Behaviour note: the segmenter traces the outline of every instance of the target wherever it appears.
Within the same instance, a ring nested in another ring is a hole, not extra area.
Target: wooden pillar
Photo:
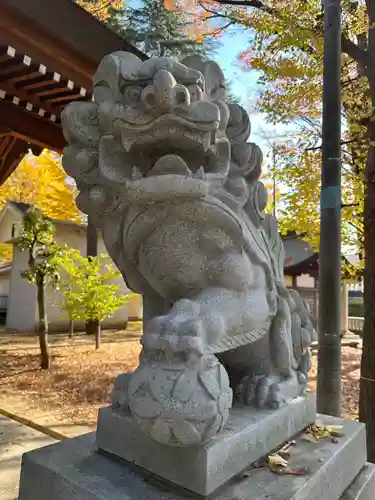
[[[298,276],[294,275],[292,277],[292,287],[295,289],[297,289],[297,277]]]
[[[347,283],[343,282],[342,284],[341,293],[341,333],[344,334],[348,332],[349,328],[349,323],[348,319],[349,315],[349,287]]]

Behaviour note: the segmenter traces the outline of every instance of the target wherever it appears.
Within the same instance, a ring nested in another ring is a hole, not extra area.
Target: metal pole
[[[341,15],[340,0],[324,0],[324,63],[323,86],[323,132],[321,191],[321,219],[319,265],[319,342],[317,396],[317,404],[318,412],[331,415],[340,416],[341,410],[341,340],[340,336],[341,326],[341,176],[341,105],[340,95],[341,51],[341,34],[340,19]]]

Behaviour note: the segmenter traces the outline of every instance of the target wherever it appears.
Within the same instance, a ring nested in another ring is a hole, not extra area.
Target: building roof
[[[60,116],[65,105],[72,101],[91,101],[93,93],[92,78],[101,60],[106,54],[120,50],[130,52],[142,59],[147,59],[146,55],[141,52],[71,0],[1,0],[0,7],[0,185],[10,176],[23,156],[31,148],[36,155],[44,148],[61,152],[65,144],[60,122]]]
[[[315,260],[315,256],[317,255],[310,245],[306,241],[302,240],[300,236],[295,233],[289,233],[282,237],[284,245],[285,253],[285,259],[284,266],[285,270],[292,272],[297,271],[306,264],[306,265],[311,263]],[[308,272],[306,269],[306,273]]]

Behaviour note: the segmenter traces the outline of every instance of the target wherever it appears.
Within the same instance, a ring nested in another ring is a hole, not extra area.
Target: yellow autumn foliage
[[[90,0],[76,0],[76,3],[89,12],[95,17],[103,22],[107,21],[110,16],[110,8],[119,9],[123,6],[124,0],[98,0],[94,1]]]
[[[61,165],[61,158],[58,154],[45,149],[38,157],[30,153],[23,158],[15,171],[0,188],[0,212],[4,207],[8,201],[20,202],[36,206],[47,216],[55,219],[72,221],[77,223],[81,221],[81,216],[75,204],[76,189],[74,183],[68,178]],[[0,244],[0,262],[11,258],[11,250],[10,245]]]

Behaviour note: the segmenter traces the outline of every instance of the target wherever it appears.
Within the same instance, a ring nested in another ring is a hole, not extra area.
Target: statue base
[[[204,445],[193,447],[173,447],[161,444],[151,439],[141,431],[131,415],[116,412],[109,407],[100,409],[97,430],[97,444],[100,449],[123,459],[177,486],[191,491],[204,497],[210,495],[223,485],[246,469],[252,464],[266,455],[316,420],[315,394],[294,399],[279,410],[260,410],[247,406],[236,406],[231,409],[227,423],[223,431]]]
[[[190,498],[198,499],[202,497],[191,492],[175,488],[171,485],[146,475],[123,459],[98,451],[95,439],[95,432],[27,453],[23,456],[19,500],[133,500],[182,500]],[[308,474],[303,476],[276,475],[266,468],[252,471],[246,474],[241,474],[225,485],[215,494],[209,497],[213,500],[262,500],[266,498],[277,500],[372,500],[375,487],[375,465],[366,464],[365,429],[363,425],[353,421],[343,421],[329,417],[320,417],[325,424],[342,424],[344,436],[335,443],[327,439],[322,439],[318,445],[304,441],[297,437],[292,453],[292,462],[308,469]]]

